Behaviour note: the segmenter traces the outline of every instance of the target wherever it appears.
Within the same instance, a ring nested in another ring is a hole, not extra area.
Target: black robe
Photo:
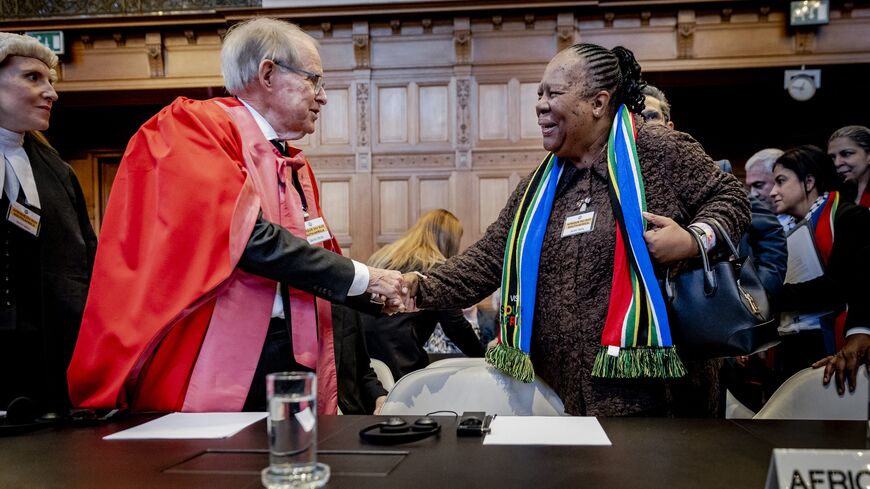
[[[66,378],[66,371],[76,340],[87,295],[96,248],[97,240],[89,220],[82,190],[71,167],[54,151],[27,134],[23,146],[29,158],[41,203],[41,226],[38,236],[33,236],[4,219],[10,203],[4,192],[0,205],[4,213],[2,237],[2,286],[0,290],[0,409],[4,409],[13,398],[24,396],[33,399],[44,411],[63,412],[69,405]]]

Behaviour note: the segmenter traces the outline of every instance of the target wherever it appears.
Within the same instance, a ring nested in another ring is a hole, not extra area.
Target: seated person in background
[[[435,354],[454,355],[461,354],[461,350],[448,338],[439,324],[438,324],[423,347],[426,352],[430,354]],[[478,307],[475,305],[462,310],[464,318],[471,324],[476,335],[483,341],[482,335],[478,319]]]
[[[776,216],[768,206],[764,204],[758,192],[750,192],[750,200],[752,215],[750,225],[740,242],[739,253],[743,256],[751,255],[763,285],[770,299],[774,300],[779,293],[785,277],[787,262],[787,245],[784,234]],[[645,107],[642,115],[647,122],[662,125],[673,129],[670,106],[662,91],[652,85],[648,85],[641,90],[645,97]],[[763,150],[749,158],[753,165],[759,165],[768,154],[782,154],[780,150]],[[724,159],[716,162],[720,169],[729,174],[733,173],[730,161]],[[771,168],[775,156],[770,162]],[[751,164],[747,163],[747,169]],[[762,180],[759,176],[758,181]]]
[[[824,272],[821,276],[800,283],[786,284],[780,297],[781,310],[801,314],[800,319],[789,323],[783,322],[780,328],[793,334],[782,335],[782,342],[777,348],[777,365],[785,378],[810,365],[814,361],[836,350],[832,340],[842,341],[844,331],[852,346],[865,345],[859,352],[865,356],[870,330],[870,316],[868,312],[870,292],[870,258],[870,211],[841,198],[838,189],[840,182],[831,159],[820,149],[814,146],[802,146],[786,152],[776,160],[774,168],[775,185],[771,193],[776,212],[788,216],[786,227],[790,230],[805,221],[813,235]],[[845,315],[844,320],[838,321],[843,329],[836,330],[834,324],[840,315]]]
[[[378,414],[386,399],[387,392],[383,387],[370,365],[370,359],[362,326],[361,313],[344,306],[333,304],[332,309],[333,332],[338,385],[338,406],[343,414]]]
[[[741,256],[751,256],[769,299],[774,302],[782,287],[785,277],[787,262],[787,243],[781,226],[775,214],[754,195],[750,194],[751,216],[750,224],[740,241],[738,250]],[[756,355],[725,359],[719,373],[722,394],[728,390],[745,405],[757,411],[779,384],[770,378],[770,370],[766,363],[766,352]],[[673,128],[670,107],[663,92],[655,87],[648,85],[642,91],[645,95],[645,108],[642,114],[647,122]],[[723,172],[732,174],[731,161],[724,159],[715,162]],[[720,407],[724,407],[725,396],[721,395]],[[651,115],[659,114],[661,108],[661,117]]]
[[[750,193],[749,197],[752,217],[750,225],[739,244],[739,252],[741,256],[751,255],[759,277],[774,307],[776,306],[776,299],[782,288],[786,273],[788,258],[787,242],[781,225],[775,214],[758,198]],[[717,163],[722,170],[728,173],[732,173],[732,168],[729,160],[719,160]]]
[[[375,319],[364,317],[366,340],[371,356],[386,363],[397,380],[407,373],[423,368],[429,364],[429,358],[423,347],[435,328],[436,324],[440,324],[444,332],[464,354],[474,357],[482,357],[485,352],[484,347],[470,324],[465,318],[460,308],[434,311],[424,311]],[[458,252],[463,229],[458,219],[447,210],[439,209],[426,213],[403,236],[393,243],[385,246],[371,256],[369,262],[372,267],[388,267],[406,272],[419,272],[425,275]]]
[[[774,148],[768,148],[759,151],[752,155],[745,164],[746,184],[749,187],[750,195],[755,197],[771,210],[773,210],[773,204],[770,198],[770,193],[774,185],[773,170],[773,165],[777,158],[783,154],[782,150]]]
[[[787,243],[783,229],[776,215],[758,197],[749,194],[752,218],[749,227],[740,242],[738,250],[741,256],[751,256],[760,280],[766,291],[772,307],[777,308],[777,299],[783,287],[788,261],[788,252]],[[723,394],[727,388],[742,404],[757,412],[781,383],[781,379],[774,376],[770,367],[772,352],[768,350],[754,355],[725,359],[720,376]],[[717,163],[724,172],[733,173],[729,160],[719,160]],[[725,402],[724,395],[720,402]]]
[[[545,68],[535,106],[547,156],[528,176],[523,178],[481,240],[422,278],[405,274],[405,281],[420,308],[468,307],[502,286],[501,330],[497,345],[487,352],[487,360],[511,376],[530,383],[538,374],[563,399],[566,412],[573,415],[714,415],[718,405],[718,365],[716,361],[685,365],[679,358],[680,345],[672,345],[663,298],[656,282],[655,270],[699,255],[698,244],[683,226],[692,226],[705,236],[705,249],[719,247],[713,231],[705,219],[715,218],[736,240],[749,222],[749,204],[740,182],[719,170],[692,136],[643,121],[644,98],[640,67],[630,50],[580,43],[558,53]],[[671,381],[685,376],[698,394],[691,399],[670,395]],[[610,167],[642,174],[643,189],[635,178],[610,179]],[[652,284],[640,301],[634,301],[632,292],[643,283]],[[632,195],[622,202],[610,186],[618,187],[620,195]],[[637,160],[629,156],[636,145]],[[622,232],[629,222],[632,234]]]
[[[402,287],[400,273],[366,267],[343,256],[322,215],[313,172],[304,154],[286,143],[314,132],[320,108],[327,103],[317,42],[292,23],[261,17],[235,25],[228,31],[221,50],[221,70],[231,97],[197,101],[179,98],[144,124],[131,139],[120,165],[103,222],[93,279],[79,338],[69,370],[70,393],[75,406],[91,408],[127,408],[138,411],[264,411],[266,406],[265,375],[277,371],[298,370],[317,371],[318,413],[335,414],[337,397],[330,301],[369,303],[364,291],[398,299]]]
[[[644,108],[641,114],[645,121],[651,123],[658,123],[670,129],[674,129],[674,124],[671,118],[671,107],[664,93],[657,87],[648,84],[642,88],[641,92],[644,96]]]
[[[849,185],[854,185],[854,203],[866,208],[870,208],[870,128],[854,125],[840,128],[831,135],[828,142],[828,154],[833,160],[839,176]]]
[[[35,404],[36,415],[49,412],[64,416],[70,407],[65,373],[74,347],[86,300],[97,241],[90,223],[82,190],[72,169],[39,132],[48,128],[51,109],[58,98],[54,86],[58,57],[32,37],[0,32],[0,195],[0,207],[3,217],[2,269],[4,285],[0,302],[0,410],[5,411],[10,402],[22,397]],[[38,226],[22,217],[26,212],[40,217]]]

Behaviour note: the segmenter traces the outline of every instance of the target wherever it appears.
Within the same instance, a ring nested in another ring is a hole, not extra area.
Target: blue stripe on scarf
[[[526,234],[522,239],[518,269],[519,275],[518,293],[521,300],[517,304],[522,304],[523,310],[517,312],[520,331],[520,340],[519,349],[528,354],[530,350],[530,340],[535,308],[538,271],[543,240],[551,212],[558,182],[564,166],[558,157],[553,154],[553,162],[554,168],[550,171],[541,196],[536,207],[532,211],[531,218]]]
[[[814,210],[810,217],[810,224],[812,225],[812,229],[815,230],[821,217],[828,200],[831,198],[831,194],[829,193],[822,203]]]
[[[645,227],[645,222],[642,216],[636,180],[634,161],[635,156],[626,136],[626,131],[632,131],[632,127],[626,124],[621,111],[628,110],[622,105],[619,115],[615,118],[616,128],[616,138],[622,143],[615,145],[614,151],[618,162],[624,162],[617,165],[617,179],[623,217],[627,234],[626,238],[632,249],[632,253],[639,268],[640,275],[658,321],[661,346],[672,346],[672,342],[665,304],[657,283],[654,271],[644,237]],[[641,328],[647,326],[640,324]]]

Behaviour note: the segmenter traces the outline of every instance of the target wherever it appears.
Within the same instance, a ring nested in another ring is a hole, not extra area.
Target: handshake
[[[414,312],[418,311],[415,300],[420,279],[426,277],[417,272],[410,272],[403,274],[398,271],[369,267],[369,282],[366,292],[372,293],[372,301],[383,304],[382,312],[388,315],[403,312]]]

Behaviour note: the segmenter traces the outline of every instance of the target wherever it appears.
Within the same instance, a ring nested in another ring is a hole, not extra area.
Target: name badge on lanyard
[[[312,245],[332,239],[330,233],[322,217],[315,218],[305,221],[305,229],[307,241]]]
[[[595,211],[589,211],[567,217],[563,226],[561,237],[566,237],[586,233],[591,231],[594,229],[595,219]]]
[[[38,236],[40,229],[40,221],[41,217],[38,211],[17,202],[12,202],[7,212],[7,220],[13,224],[34,236]]]

